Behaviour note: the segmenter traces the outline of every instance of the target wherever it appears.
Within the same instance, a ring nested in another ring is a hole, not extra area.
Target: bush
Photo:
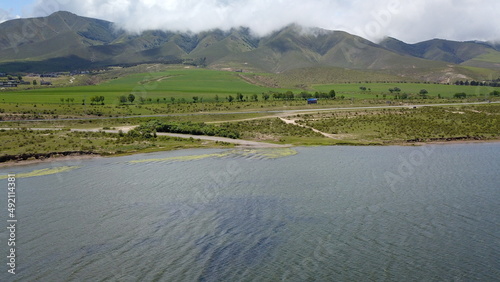
[[[144,133],[154,134],[156,132],[162,132],[177,133],[197,135],[202,135],[215,136],[226,137],[236,139],[240,137],[240,133],[237,131],[228,129],[220,126],[210,125],[203,123],[181,122],[173,122],[167,123],[161,122],[157,120],[152,120],[154,121],[147,122],[136,128],[137,131]]]

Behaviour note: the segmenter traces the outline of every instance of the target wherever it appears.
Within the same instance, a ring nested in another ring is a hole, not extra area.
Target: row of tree
[[[483,82],[473,80],[469,82],[468,80],[464,81],[460,80],[458,80],[454,83],[455,85],[474,86],[481,86],[496,87],[500,87],[500,78],[495,80],[489,81],[481,81]]]
[[[200,135],[217,136],[226,137],[236,139],[240,137],[240,133],[236,130],[223,127],[203,123],[181,122],[162,122],[157,120],[153,120],[143,124],[133,130],[138,134],[144,136],[156,136],[155,132],[159,132],[180,133],[185,134]]]

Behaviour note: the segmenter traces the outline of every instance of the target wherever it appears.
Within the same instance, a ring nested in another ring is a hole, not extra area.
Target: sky
[[[197,32],[217,28],[226,29],[242,26],[249,27],[258,35],[264,35],[292,23],[313,27],[318,27],[331,30],[342,30],[376,42],[388,36],[410,43],[418,42],[436,38],[462,41],[473,40],[500,42],[500,0],[314,0],[138,0],[0,0],[0,22],[11,19],[22,17],[46,16],[58,10],[68,11],[78,15],[102,19],[114,22],[119,27],[132,32],[139,32],[150,29]]]

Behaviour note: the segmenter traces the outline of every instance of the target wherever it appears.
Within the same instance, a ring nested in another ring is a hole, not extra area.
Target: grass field
[[[308,128],[286,123],[276,117],[267,117],[262,114],[198,115],[121,119],[85,120],[65,120],[42,122],[8,122],[1,126],[17,128],[21,127],[114,129],[119,126],[144,124],[154,120],[162,122],[214,122],[212,126],[220,127],[231,132],[236,132],[242,139],[300,146],[321,145],[375,145],[454,140],[491,140],[500,138],[500,104],[491,104],[432,107],[388,109],[349,109],[331,112],[314,112],[306,114],[294,114],[288,119],[295,119],[297,123],[302,124],[332,135],[330,138]],[[188,148],[230,147],[233,145],[191,139],[145,136],[130,134],[116,134],[100,132],[71,132],[67,130],[34,131],[23,129],[15,130],[0,130],[0,141],[3,145],[0,160],[17,159],[35,154],[59,154],[70,151],[82,152],[106,155],[129,153],[159,151]]]
[[[409,140],[416,140],[425,142],[429,141],[453,139],[497,139],[500,135],[500,104],[485,104],[484,105],[437,107],[423,107],[415,109],[391,109],[360,111],[352,111],[307,115],[303,115],[298,122],[327,133],[333,134],[341,139],[352,140],[367,140],[383,142],[405,142]]]
[[[396,87],[401,89],[400,94],[407,93],[411,99],[421,98],[418,94],[422,89],[426,89],[429,97],[452,98],[455,93],[464,92],[472,99],[485,99],[493,89],[489,87],[463,86],[434,84],[404,83],[353,83],[319,84],[307,86],[309,93],[320,92],[328,92],[333,89],[337,94],[337,100],[322,100],[318,106],[306,105],[305,100],[284,101],[263,101],[261,93],[270,91],[285,92],[290,90],[297,94],[304,89],[286,89],[261,86],[272,82],[272,75],[241,73],[193,68],[157,68],[153,66],[136,66],[138,67],[112,70],[93,76],[78,76],[77,83],[87,80],[106,81],[96,85],[67,87],[69,77],[62,77],[55,79],[57,87],[50,88],[38,86],[34,89],[26,90],[0,90],[0,118],[4,120],[23,119],[41,119],[83,116],[114,117],[136,115],[150,115],[180,113],[270,110],[312,108],[326,106],[333,106],[383,104],[388,100],[394,99],[395,94],[391,94],[388,89]],[[137,97],[133,103],[120,104],[119,96],[127,96],[132,93]],[[242,93],[246,101],[228,103],[225,98],[230,95],[236,99],[236,93]],[[92,105],[90,99],[95,96],[104,96],[104,105]],[[266,83],[256,78],[271,77]],[[250,101],[255,93],[259,101]],[[193,97],[198,97],[197,103],[193,103]],[[427,103],[427,100],[418,100],[418,103]],[[132,70],[143,72],[133,75]],[[410,99],[397,101],[408,103]],[[360,87],[367,87],[365,92]],[[216,96],[220,100],[216,104]],[[149,69],[151,73],[145,72]]]
[[[327,92],[334,88],[338,96],[343,95],[347,98],[372,99],[375,98],[383,98],[383,94],[388,98],[394,98],[395,93],[390,93],[389,89],[397,87],[401,89],[400,94],[418,95],[422,89],[428,90],[428,97],[438,97],[439,94],[442,98],[452,98],[454,94],[464,92],[470,97],[486,95],[497,89],[491,87],[483,86],[463,86],[439,84],[413,83],[352,83],[347,84],[332,84],[314,85],[313,88],[322,92]],[[367,87],[365,91],[361,90],[360,87]]]
[[[222,101],[229,95],[235,96],[238,92],[244,95],[259,94],[270,90],[285,91],[290,89],[273,89],[251,84],[238,77],[237,73],[224,71],[191,68],[170,70],[160,72],[133,74],[107,81],[98,85],[49,88],[42,88],[20,91],[6,91],[0,92],[0,102],[5,103],[60,104],[62,99],[73,98],[73,103],[82,103],[85,98],[88,105],[92,96],[104,96],[106,104],[119,104],[119,96],[133,93],[137,99],[142,98],[146,100],[157,101],[158,98],[163,102],[171,102],[172,97],[179,101],[184,98],[186,102],[193,102],[192,97],[197,96],[205,101],[214,101],[217,94]]]
[[[105,77],[110,80],[97,85],[81,86],[67,86],[69,77],[57,79],[59,87],[50,88],[39,86],[29,90],[15,90],[9,89],[0,91],[0,105],[9,103],[46,105],[63,104],[90,104],[92,96],[104,96],[106,105],[118,105],[120,96],[132,93],[136,96],[135,105],[142,99],[147,103],[172,103],[172,98],[176,102],[192,102],[194,96],[198,96],[199,101],[214,102],[217,94],[219,101],[224,101],[228,95],[235,97],[237,93],[242,93],[245,98],[254,94],[260,95],[265,92],[272,91],[282,92],[291,91],[298,93],[305,90],[301,88],[286,89],[261,86],[258,79],[254,80],[252,74],[244,74],[241,79],[240,73],[193,68],[185,68],[183,69],[170,69],[149,73],[130,74],[124,71],[123,77],[115,76],[111,74],[97,77],[98,81]],[[338,97],[370,99],[383,98],[384,93],[389,98],[394,97],[389,93],[388,88],[400,87],[402,93],[417,94],[423,89],[427,90],[429,96],[434,97],[440,96],[446,98],[451,98],[455,93],[462,92],[472,96],[485,95],[495,90],[489,87],[465,86],[434,84],[406,83],[339,83],[329,84],[302,85],[311,91],[327,92],[334,88]],[[360,91],[362,86],[372,90]],[[86,79],[77,76],[76,82]],[[257,75],[262,77],[262,73]]]
[[[221,142],[204,141],[196,139],[177,138],[173,137],[161,136],[154,138],[144,138],[122,134],[116,134],[101,132],[73,132],[62,130],[50,130],[40,131],[22,130],[0,130],[0,141],[2,144],[2,151],[0,155],[0,159],[9,156],[18,156],[24,154],[29,155],[59,152],[91,152],[95,154],[108,155],[131,153],[174,150],[174,149],[197,148],[230,148],[234,145]]]

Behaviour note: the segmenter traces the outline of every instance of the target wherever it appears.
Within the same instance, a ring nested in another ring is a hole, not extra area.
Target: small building
[[[18,83],[17,82],[13,82],[9,81],[8,82],[4,81],[2,82],[0,82],[0,87],[17,87],[18,85]]]
[[[48,81],[41,80],[40,84],[42,85],[51,86],[52,84],[52,82]]]
[[[318,103],[318,99],[314,98],[309,98],[308,100],[307,98],[307,103],[310,104],[316,104]]]
[[[50,73],[46,74],[41,74],[40,77],[43,77],[56,78],[60,76],[56,73]]]

